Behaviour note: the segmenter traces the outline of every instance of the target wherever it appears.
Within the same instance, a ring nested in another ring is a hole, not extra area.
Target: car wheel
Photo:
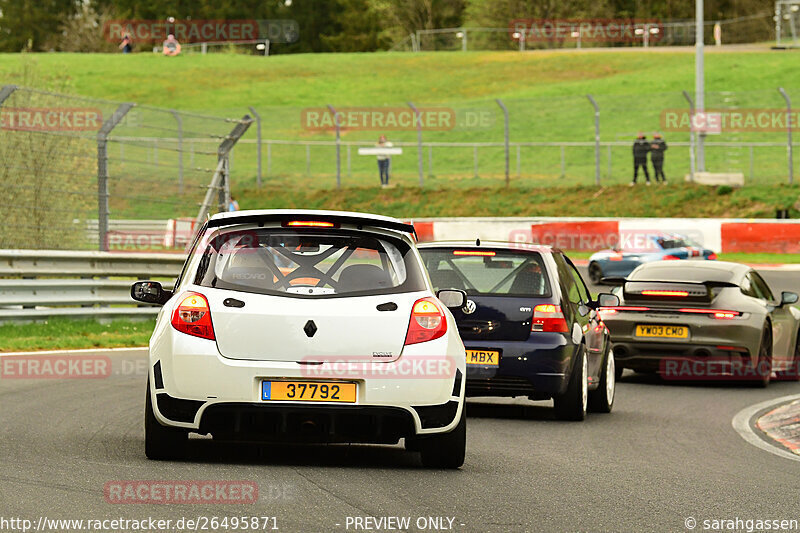
[[[585,419],[588,401],[588,382],[587,355],[585,346],[581,345],[580,352],[580,356],[576,361],[568,386],[567,390],[564,394],[554,396],[554,405],[556,416],[559,420],[580,421]]]
[[[756,380],[753,382],[754,386],[764,388],[769,385],[772,369],[772,336],[770,328],[766,327],[762,333],[761,342],[759,349],[758,360],[755,368],[752,368],[752,362],[750,368],[756,377]]]
[[[416,449],[420,451],[422,464],[427,468],[450,469],[456,469],[462,466],[465,460],[466,444],[466,405],[463,405],[460,421],[453,430],[445,434],[433,436],[418,440],[407,441],[406,449]]]
[[[793,358],[788,369],[782,371],[777,374],[781,380],[790,381],[800,381],[800,332],[798,332],[797,340],[796,340]]]
[[[616,377],[615,364],[613,350],[609,349],[607,354],[605,363],[600,377],[599,384],[597,389],[589,392],[588,403],[589,410],[593,412],[604,413],[610,413],[613,407],[616,385]]]
[[[593,284],[598,285],[601,281],[603,277],[602,269],[598,263],[592,261],[588,268],[588,274],[590,279]]]
[[[148,380],[146,396],[145,419],[145,453],[148,459],[156,460],[177,459],[184,455],[189,432],[181,429],[166,427],[159,423],[154,414],[151,400],[150,385]]]

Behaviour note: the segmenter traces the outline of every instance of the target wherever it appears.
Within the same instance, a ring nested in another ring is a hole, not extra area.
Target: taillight
[[[405,341],[405,345],[415,344],[436,339],[443,336],[447,330],[447,322],[444,313],[434,298],[428,297],[416,301],[413,306],[408,331]]]
[[[610,315],[615,314],[619,312],[630,311],[638,312],[649,311],[650,309],[649,307],[629,306],[618,306],[616,307],[602,307],[597,310],[602,314],[600,315]]]
[[[186,334],[211,340],[215,340],[215,336],[208,301],[202,294],[190,292],[180,302],[173,313],[171,323],[175,329]]]
[[[325,228],[333,228],[337,226],[335,223],[326,221],[304,220],[292,220],[282,224],[283,227],[302,227]]]
[[[681,258],[674,255],[669,254],[662,257],[662,260],[680,260]]]
[[[741,317],[742,313],[737,311],[714,309],[704,309],[686,308],[682,308],[677,311],[683,313],[706,314],[716,319],[732,319]]]
[[[713,252],[706,258],[709,260],[717,260],[718,258],[717,254]]]
[[[561,308],[559,305],[547,304],[542,304],[534,306],[534,311],[532,325],[532,331],[537,332],[558,332],[565,333],[569,331],[567,323]]]
[[[619,253],[611,255],[607,258],[611,261],[619,261],[623,260],[623,254]]]
[[[490,251],[468,250],[455,250],[451,253],[456,256],[477,256],[492,257],[496,255],[496,251]]]

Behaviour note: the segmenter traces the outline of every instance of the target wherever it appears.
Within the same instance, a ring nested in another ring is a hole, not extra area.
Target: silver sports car
[[[625,367],[640,372],[659,372],[664,378],[698,380],[730,378],[754,381],[757,385],[766,386],[773,371],[783,379],[800,380],[800,345],[797,340],[800,327],[800,310],[790,305],[799,301],[796,293],[784,292],[776,299],[766,282],[757,272],[745,265],[720,261],[698,262],[659,261],[638,266],[627,278],[606,278],[606,282],[617,285],[613,291],[621,299],[618,306],[601,308],[600,313],[611,334],[618,376]]]

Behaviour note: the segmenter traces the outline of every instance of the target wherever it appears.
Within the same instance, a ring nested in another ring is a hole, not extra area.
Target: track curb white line
[[[800,394],[795,394],[781,397],[769,400],[752,405],[741,410],[734,416],[731,422],[733,429],[747,442],[765,451],[784,458],[800,462],[800,456],[796,455],[781,447],[778,443],[772,444],[767,441],[768,437],[761,437],[752,426],[751,422],[756,415],[761,412],[780,405],[791,402],[800,398]]]
[[[78,349],[72,350],[67,349],[63,350],[50,350],[34,351],[12,352],[0,352],[0,357],[15,356],[38,355],[49,355],[73,353],[89,354],[94,353],[119,352],[136,351],[144,351],[148,350],[148,347],[129,347],[107,348]]]

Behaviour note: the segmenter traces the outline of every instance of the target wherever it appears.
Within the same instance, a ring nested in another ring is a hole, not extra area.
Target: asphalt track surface
[[[800,393],[800,383],[778,382],[765,389],[725,383],[676,383],[627,372],[618,385],[616,406],[611,414],[590,414],[585,422],[556,422],[549,403],[520,400],[470,400],[468,407],[468,447],[465,467],[455,472],[422,469],[418,457],[397,446],[231,446],[194,438],[185,461],[155,463],[144,458],[143,417],[146,373],[145,350],[109,353],[114,367],[106,379],[0,379],[0,530],[3,518],[52,519],[156,518],[177,520],[183,517],[274,516],[281,532],[365,531],[346,526],[348,517],[411,517],[410,531],[437,531],[415,527],[418,517],[454,517],[451,531],[485,532],[559,531],[688,531],[686,519],[696,519],[696,530],[703,530],[703,520],[800,519],[797,491],[800,465],[749,444],[732,428],[731,420],[742,408],[774,398]],[[246,480],[259,484],[259,502],[248,505],[183,505],[115,504],[105,502],[104,484],[121,480]],[[765,273],[775,291],[792,289],[792,273]]]

